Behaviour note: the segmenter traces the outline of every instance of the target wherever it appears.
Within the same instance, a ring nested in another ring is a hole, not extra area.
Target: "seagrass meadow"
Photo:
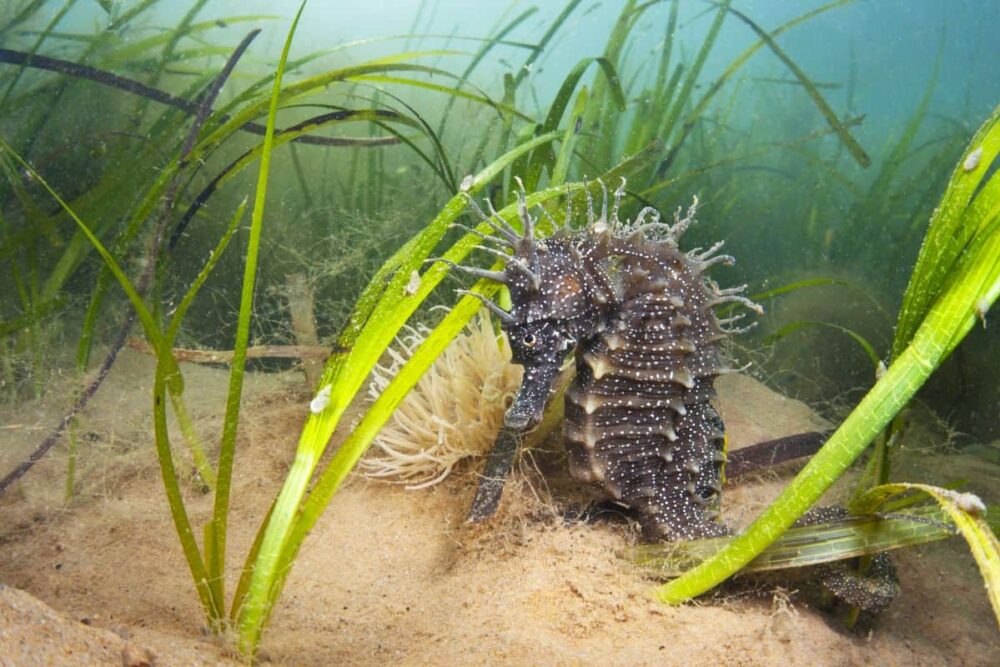
[[[1000,5],[990,1],[642,0],[476,3],[457,0],[326,1],[8,0],[0,15],[0,664],[254,664],[991,665],[1000,653],[1000,347],[994,306],[1000,290]],[[654,234],[708,276],[703,290],[727,336],[698,409],[717,434],[721,515],[703,539],[647,542],[622,505],[596,504],[562,445],[563,399],[575,401],[569,340],[558,350],[535,425],[513,417],[533,376],[521,341],[507,338],[537,258],[574,235],[602,235],[613,221],[621,239]]]

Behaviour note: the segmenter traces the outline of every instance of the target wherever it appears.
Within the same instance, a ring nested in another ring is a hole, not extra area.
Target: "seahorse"
[[[734,263],[731,256],[719,253],[722,241],[705,250],[680,251],[679,240],[693,221],[698,201],[670,224],[661,222],[658,211],[647,206],[631,222],[618,219],[625,184],[624,179],[614,194],[610,213],[606,189],[599,217],[588,192],[587,224],[577,231],[571,227],[572,211],[567,209],[566,222],[545,239],[535,237],[538,220],[529,210],[523,190],[516,194],[521,228],[519,233],[490,207],[490,215],[475,207],[495,233],[483,237],[494,245],[479,246],[505,260],[501,272],[461,266],[466,273],[500,282],[509,290],[512,307],[509,311],[477,294],[498,318],[512,350],[512,362],[524,366],[523,383],[505,415],[504,427],[524,432],[539,422],[564,359],[574,354],[577,374],[565,394],[564,438],[572,477],[594,486],[603,495],[627,506],[638,516],[646,539],[670,540],[717,536],[727,533],[718,519],[725,455],[723,422],[712,405],[714,379],[721,371],[719,343],[736,329],[726,328],[742,315],[718,319],[714,308],[731,302],[759,313],[761,308],[744,296],[745,286],[723,290],[705,274],[713,265]]]
[[[477,297],[497,316],[512,349],[512,361],[525,367],[521,387],[507,411],[498,446],[506,433],[524,433],[540,421],[563,361],[573,353],[577,372],[565,395],[564,437],[571,474],[629,509],[638,517],[647,541],[668,541],[720,536],[730,532],[718,519],[726,454],[724,424],[712,405],[714,381],[721,371],[719,344],[728,336],[749,327],[732,327],[746,312],[718,319],[714,308],[730,303],[760,314],[763,309],[744,295],[746,285],[723,290],[705,273],[716,264],[733,264],[733,257],[719,253],[723,243],[682,253],[679,240],[694,220],[698,201],[667,225],[654,208],[643,208],[631,223],[618,218],[625,185],[624,179],[615,193],[609,215],[607,191],[598,217],[588,192],[587,224],[579,230],[572,229],[572,209],[567,209],[564,224],[546,239],[536,238],[537,219],[529,212],[523,187],[516,195],[522,231],[518,232],[489,205],[489,216],[469,199],[495,234],[479,236],[494,246],[479,246],[505,262],[501,272],[459,265],[467,273],[499,282],[509,289],[512,308],[508,311],[478,293],[459,290]],[[886,609],[898,591],[898,579],[887,553],[876,554],[866,577],[837,562],[812,571],[819,584],[839,600],[876,614]],[[846,516],[844,508],[826,507],[810,511],[797,525],[807,525]]]

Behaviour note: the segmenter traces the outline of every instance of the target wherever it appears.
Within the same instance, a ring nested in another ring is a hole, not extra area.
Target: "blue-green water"
[[[379,264],[440,210],[457,184],[527,137],[546,116],[567,75],[583,60],[607,54],[625,96],[623,110],[606,100],[601,117],[591,116],[567,172],[568,181],[595,177],[659,138],[661,161],[629,182],[632,195],[667,212],[700,197],[702,223],[691,234],[692,245],[724,237],[738,264],[717,274],[723,284],[746,282],[754,292],[808,278],[831,277],[849,284],[803,291],[770,302],[750,346],[789,322],[822,320],[857,332],[886,360],[896,312],[928,220],[971,135],[1000,99],[1000,48],[990,30],[1000,21],[1000,6],[992,2],[792,2],[735,1],[706,49],[720,6],[710,2],[494,3],[401,1],[370,3],[313,2],[307,5],[290,56],[304,59],[285,75],[290,82],[362,62],[407,63],[430,69],[379,71],[287,102],[278,119],[284,127],[332,109],[381,108],[413,118],[411,125],[393,127],[407,142],[375,148],[284,146],[275,152],[254,332],[258,343],[283,343],[291,338],[282,287],[286,273],[305,272],[315,287],[321,336],[331,338],[340,330],[353,303]],[[171,231],[215,176],[260,138],[237,133],[181,178],[171,210],[150,206],[131,236],[122,237],[145,192],[177,152],[189,118],[155,101],[76,76],[0,64],[0,133],[113,245],[133,278],[141,275],[157,215]],[[262,31],[238,64],[215,105],[218,110],[238,97],[273,69],[295,8],[294,2],[9,2],[0,13],[1,46],[85,64],[193,101],[249,29]],[[70,362],[101,267],[93,251],[67,252],[74,230],[45,193],[13,166],[2,189],[4,271],[13,279],[0,304],[8,358],[7,397],[13,401],[41,388],[47,368],[19,325],[43,316],[49,343],[67,351],[54,365]],[[830,328],[807,328],[777,342],[756,369],[786,391],[820,401],[871,386],[872,364],[852,339]],[[994,331],[977,328],[924,393],[934,406],[981,441],[997,437],[1000,394],[992,369],[1000,357]],[[151,297],[168,313],[195,274],[237,202],[253,190],[255,167],[249,167],[214,190],[157,274]],[[241,257],[229,252],[180,332],[188,346],[225,347],[233,337]],[[845,145],[801,82],[805,76],[872,162],[865,168]],[[589,64],[556,127],[565,128],[581,90],[608,92],[599,64]],[[359,120],[316,130],[318,136],[392,137],[384,127]],[[97,312],[97,342],[111,336],[122,297],[113,287]],[[624,9],[637,8],[620,45],[608,41]],[[488,190],[498,201],[510,195],[510,169]],[[448,283],[431,300],[447,305],[454,300]],[[755,29],[772,34],[780,55]],[[551,175],[546,167],[535,186],[544,187]],[[659,135],[670,112],[677,122]],[[636,138],[643,123],[655,129]]]
[[[240,625],[242,650],[252,650],[268,595],[278,596],[299,543],[328,501],[300,505],[335,491],[391,411],[384,408],[448,340],[437,330],[354,426],[345,412],[404,323],[432,325],[472,315],[475,300],[449,311],[470,282],[425,258],[440,256],[485,267],[490,261],[447,223],[478,224],[461,193],[510,211],[520,185],[543,206],[542,233],[575,202],[571,226],[582,227],[584,195],[624,184],[623,219],[654,206],[667,219],[698,201],[697,223],[682,239],[686,250],[724,240],[737,264],[711,270],[722,288],[745,284],[766,312],[725,350],[729,363],[786,395],[804,398],[833,422],[841,421],[890,363],[898,312],[929,224],[953,213],[934,213],[950,183],[976,183],[960,222],[983,221],[969,247],[996,236],[1000,214],[995,129],[985,140],[975,132],[997,116],[1000,99],[1000,5],[992,1],[800,2],[737,0],[478,2],[439,0],[353,3],[313,0],[304,7],[272,116],[268,114],[279,58],[298,5],[294,2],[171,0],[11,0],[0,5],[0,404],[10,415],[56,403],[64,419],[43,425],[31,460],[23,423],[0,476],[0,496],[34,458],[60,465],[58,495],[75,522],[76,466],[100,432],[74,433],[69,417],[82,412],[125,343],[161,345],[157,376],[138,379],[154,386],[155,436],[140,432],[127,447],[155,442],[176,527],[212,626],[221,633]],[[995,503],[987,459],[997,461],[1000,432],[1000,344],[991,307],[996,285],[977,292],[975,306],[941,319],[976,325],[917,396],[921,404],[893,423],[893,473],[899,479],[961,485]],[[246,342],[263,354],[247,364],[257,377],[298,364],[303,351],[333,357],[323,381],[265,397],[307,425],[273,515],[265,511],[292,457],[280,443],[261,461],[245,456],[267,439],[238,420],[240,355]],[[223,434],[199,450],[168,344],[184,359],[237,350]],[[238,495],[254,485],[262,527],[259,561],[243,508],[227,555],[228,461],[235,460]],[[250,548],[248,597],[235,596],[234,625],[227,626],[225,581],[236,579],[233,546]],[[859,453],[867,443],[848,433],[822,454]],[[325,448],[338,425],[351,439],[328,458]],[[167,392],[189,449],[167,424]],[[960,273],[952,266],[926,284],[935,289]],[[214,518],[207,524],[207,494],[215,479]],[[816,474],[794,501],[819,493]],[[35,512],[3,542],[47,516]],[[924,468],[914,449],[940,453]],[[978,498],[959,496],[971,513],[981,512]],[[911,356],[912,378],[931,364]],[[110,432],[127,420],[110,409]]]

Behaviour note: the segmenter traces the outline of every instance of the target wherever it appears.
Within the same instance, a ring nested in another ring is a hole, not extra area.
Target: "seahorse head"
[[[554,380],[566,357],[594,327],[597,313],[589,298],[590,288],[572,237],[561,235],[538,243],[527,237],[521,239],[521,245],[534,244],[530,257],[520,249],[506,267],[507,280],[504,284],[510,289],[512,308],[507,317],[501,319],[501,326],[507,336],[512,352],[512,362],[524,366],[524,377],[520,390],[505,417],[507,427],[523,429],[529,428],[540,421]]]
[[[521,430],[530,428],[540,421],[554,381],[564,361],[581,339],[592,332],[600,315],[579,246],[579,237],[564,227],[542,241],[535,237],[537,219],[529,213],[524,192],[517,195],[521,232],[515,230],[491,208],[491,216],[482,216],[494,229],[496,236],[488,237],[502,248],[481,247],[503,258],[505,265],[503,271],[498,272],[462,267],[466,272],[501,282],[510,292],[512,307],[509,311],[486,299],[482,300],[498,318],[511,346],[513,362],[524,367],[522,386],[505,416],[505,426]]]

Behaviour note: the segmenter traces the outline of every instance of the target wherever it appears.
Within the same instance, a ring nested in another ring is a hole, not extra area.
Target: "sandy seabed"
[[[975,564],[960,538],[896,553],[902,592],[889,611],[864,634],[846,633],[833,619],[803,603],[794,584],[729,587],[724,593],[682,607],[665,607],[647,596],[655,581],[620,557],[622,547],[635,542],[634,530],[625,525],[566,523],[560,514],[575,498],[562,476],[541,477],[537,469],[558,468],[545,454],[525,458],[494,521],[474,528],[463,524],[476,485],[471,466],[423,492],[354,477],[340,491],[304,545],[264,639],[259,659],[267,665],[738,665],[995,665],[1000,654],[1000,636]],[[220,640],[208,636],[186,564],[174,532],[153,451],[149,411],[152,360],[127,350],[79,423],[78,492],[68,507],[64,502],[66,450],[62,445],[0,500],[0,665],[241,665]],[[244,405],[230,520],[229,566],[234,576],[290,463],[309,398],[298,373],[251,375]],[[720,404],[733,447],[824,426],[822,420],[803,404],[777,395],[749,377],[733,375],[719,380]],[[1000,502],[1000,468],[973,456],[912,454],[898,472],[902,479],[940,483],[961,477],[989,503]],[[0,411],[0,470],[8,470],[38,444],[69,402],[52,397]],[[200,431],[209,442],[218,434],[228,374],[223,370],[185,365],[186,397]],[[734,484],[724,495],[725,518],[732,526],[747,524],[795,470],[791,468]],[[188,505],[194,524],[201,525],[211,513],[211,498],[188,484]]]

